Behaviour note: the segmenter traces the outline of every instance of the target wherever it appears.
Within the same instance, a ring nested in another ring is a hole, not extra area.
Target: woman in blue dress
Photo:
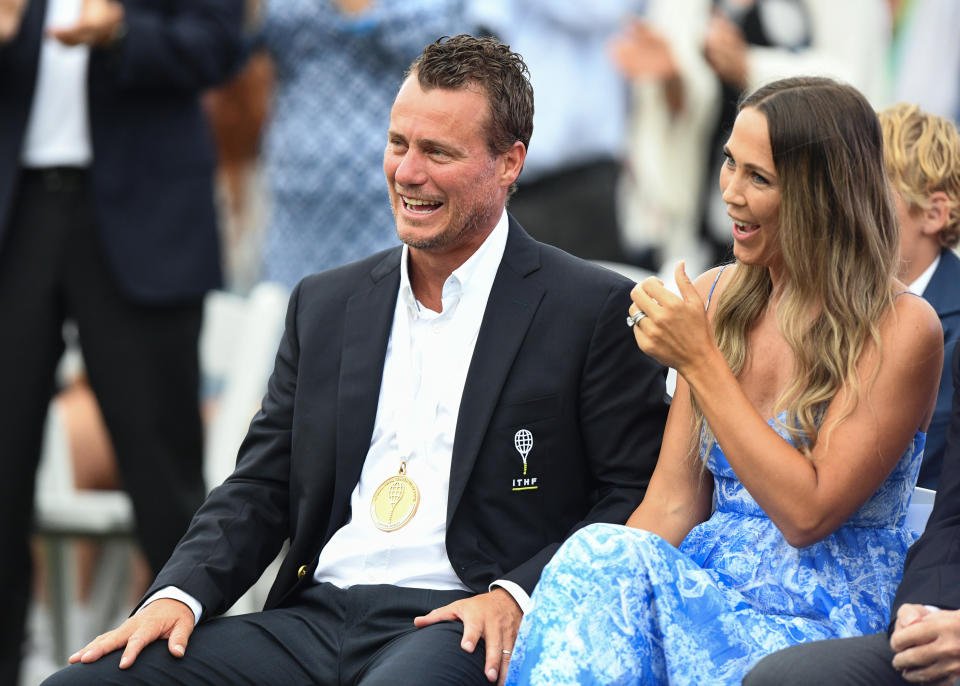
[[[871,106],[857,90],[827,79],[799,78],[773,82],[745,99],[725,147],[720,182],[731,223],[735,264],[709,271],[691,284],[680,263],[676,272],[679,297],[651,278],[634,288],[630,322],[639,347],[679,372],[658,464],[645,497],[625,526],[593,524],[572,535],[545,569],[517,638],[507,680],[511,684],[737,684],[756,661],[774,650],[805,641],[873,632],[884,628],[906,550],[915,535],[903,526],[935,400],[942,357],[942,335],[934,310],[894,279],[899,235],[883,165],[881,130]]]

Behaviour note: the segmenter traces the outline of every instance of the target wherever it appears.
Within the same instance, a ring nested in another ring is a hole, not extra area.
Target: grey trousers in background
[[[859,637],[813,642],[794,646],[769,655],[758,663],[743,681],[743,686],[902,686],[909,685],[892,666],[893,652],[889,646],[889,636],[884,632]]]

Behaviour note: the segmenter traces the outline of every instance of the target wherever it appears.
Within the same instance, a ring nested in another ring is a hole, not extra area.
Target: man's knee
[[[414,683],[420,686],[445,686],[449,684],[485,686],[490,686],[484,674],[485,646],[483,640],[479,641],[473,653],[467,653],[460,646],[464,626],[459,622],[442,622],[406,634],[396,639],[379,651],[370,661],[358,681],[358,686],[393,686],[398,683]]]
[[[743,686],[822,686],[827,683],[848,686],[878,686],[889,683],[899,683],[898,676],[890,665],[891,653],[884,633],[865,636],[812,642],[793,646],[766,656],[752,669],[743,681]]]
[[[46,679],[40,686],[101,686],[135,682],[129,679],[130,675],[119,669],[118,665],[120,652],[106,655],[96,662],[88,664],[77,663],[60,670]]]
[[[752,668],[743,681],[743,686],[786,686],[784,676],[789,673],[788,665],[792,663],[791,655],[784,655],[792,649],[788,649],[774,653],[765,657]]]

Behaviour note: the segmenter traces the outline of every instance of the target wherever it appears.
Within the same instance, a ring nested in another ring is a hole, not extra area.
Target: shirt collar
[[[452,272],[444,284],[442,296],[444,313],[451,298],[467,299],[481,298],[485,301],[491,288],[505,250],[508,234],[508,215],[504,209],[493,230],[479,247],[462,265]],[[409,245],[402,245],[399,295],[411,310],[411,314],[415,315],[424,310],[415,299],[410,283],[408,269],[409,257]]]

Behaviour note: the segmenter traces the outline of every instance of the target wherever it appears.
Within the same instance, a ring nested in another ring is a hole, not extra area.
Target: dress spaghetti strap
[[[708,310],[710,305],[711,299],[717,284],[723,272],[728,265],[724,264],[720,269],[716,276],[714,281],[708,294],[708,298],[706,304],[705,309]]]

